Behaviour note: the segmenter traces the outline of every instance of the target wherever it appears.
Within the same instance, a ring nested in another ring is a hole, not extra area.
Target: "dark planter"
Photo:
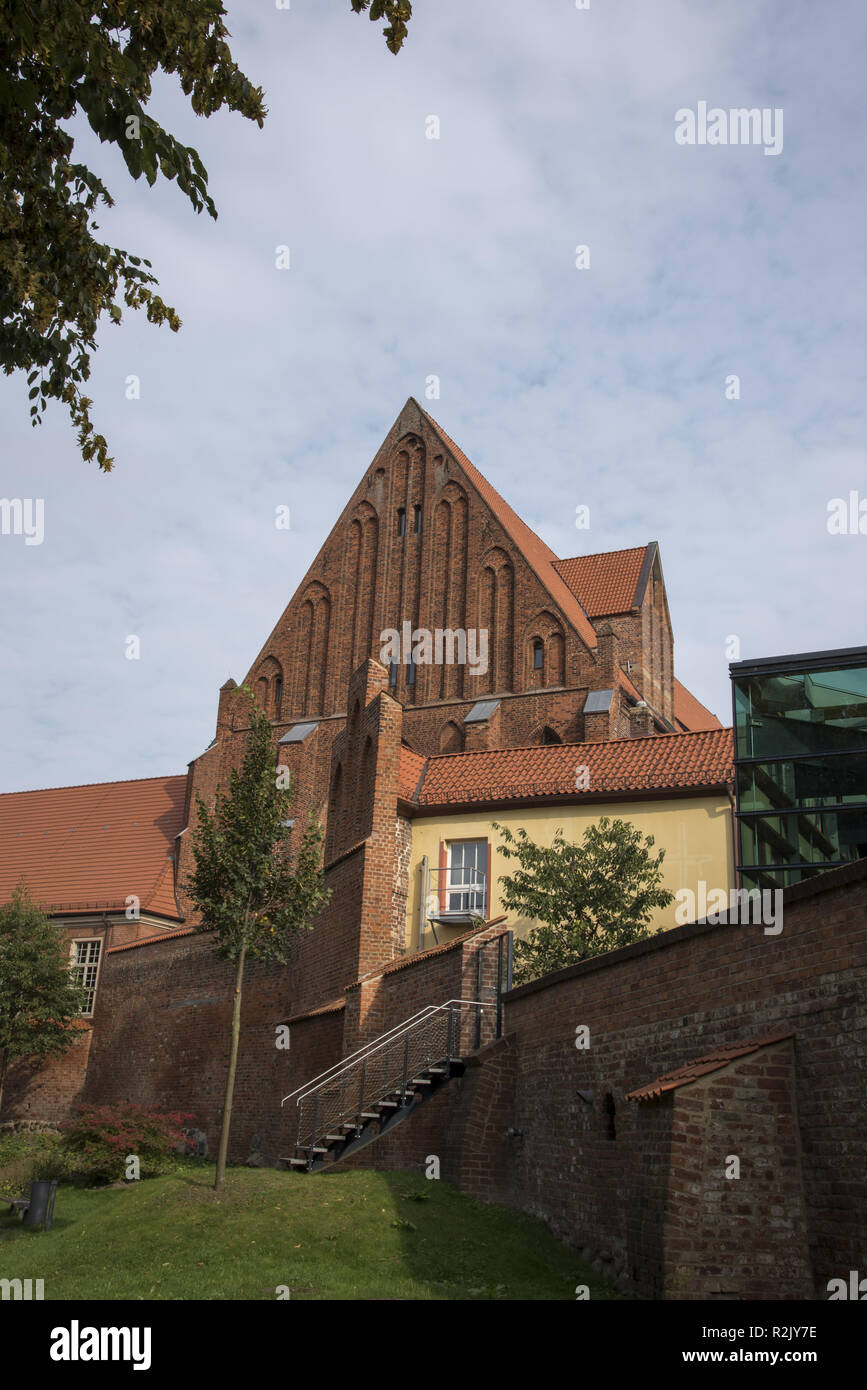
[[[29,1205],[24,1215],[23,1224],[29,1227],[44,1226],[46,1231],[51,1229],[57,1185],[57,1180],[39,1180],[31,1183]]]

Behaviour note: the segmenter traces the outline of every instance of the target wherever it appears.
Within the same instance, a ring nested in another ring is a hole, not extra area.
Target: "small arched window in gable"
[[[533,670],[543,670],[544,654],[544,644],[541,638],[535,638],[532,643],[533,663]]]
[[[280,719],[282,709],[283,687],[283,681],[282,676],[278,675],[274,681],[274,714],[275,718]]]
[[[463,744],[463,736],[462,731],[452,720],[442,727],[439,737],[439,752],[444,753],[462,752]]]

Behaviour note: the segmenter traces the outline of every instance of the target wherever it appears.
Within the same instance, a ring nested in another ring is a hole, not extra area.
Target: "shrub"
[[[4,1196],[17,1197],[26,1195],[32,1182],[41,1178],[61,1177],[60,1173],[52,1170],[65,1165],[61,1150],[61,1137],[57,1132],[43,1131],[3,1134],[0,1138],[0,1191]]]
[[[134,1105],[79,1105],[76,1117],[60,1125],[64,1157],[69,1173],[82,1176],[92,1183],[108,1183],[125,1178],[128,1158],[134,1154],[140,1161],[140,1177],[154,1177],[173,1171],[177,1168],[176,1151],[189,1152],[193,1145],[184,1133],[181,1125],[194,1116],[177,1112],[167,1113]]]

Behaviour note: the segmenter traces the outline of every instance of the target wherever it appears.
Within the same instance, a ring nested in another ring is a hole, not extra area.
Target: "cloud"
[[[262,131],[233,115],[197,120],[168,79],[155,85],[155,112],[205,159],[220,218],[196,217],[174,184],[132,184],[119,157],[84,129],[79,152],[105,175],[118,205],[99,219],[104,237],[148,257],[185,325],[177,336],[132,317],[103,331],[88,394],[119,463],[109,478],[79,460],[71,430],[55,407],[40,431],[28,429],[24,381],[0,380],[4,495],[45,497],[46,537],[40,548],[0,536],[8,737],[1,771],[4,789],[180,771],[213,737],[217,688],[228,675],[243,677],[409,393],[422,399],[428,374],[442,381],[431,411],[520,514],[562,555],[659,541],[674,626],[679,677],[725,720],[730,712],[725,639],[739,634],[743,657],[857,644],[867,538],[827,535],[827,500],[867,486],[864,463],[861,63],[867,18],[851,5],[845,20],[814,5],[596,4],[581,12],[569,5],[446,0],[417,10],[404,52],[390,56],[375,25],[312,0],[252,11],[229,0],[235,58],[266,91],[270,114]],[[753,147],[677,147],[673,113],[697,102],[784,108],[784,153],[772,160]],[[591,531],[572,528],[576,504],[591,506]],[[292,530],[275,530],[274,507],[291,506]],[[126,635],[141,636],[141,661],[124,657]],[[276,247],[290,245],[291,270],[275,269]],[[576,245],[590,246],[590,270],[575,269]],[[740,400],[724,398],[728,374],[740,376]],[[139,401],[123,394],[129,373],[141,378]],[[426,117],[439,116],[440,140],[425,139]]]

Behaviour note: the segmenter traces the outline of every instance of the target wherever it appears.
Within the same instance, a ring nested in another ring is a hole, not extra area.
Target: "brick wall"
[[[269,1136],[272,1140],[268,1160],[273,1163],[277,1157],[284,1157],[293,1155],[297,1132],[297,1096],[290,1094],[304,1087],[329,1068],[343,1056],[344,1008],[342,1001],[304,1016],[289,1019],[290,1041],[286,1087],[281,1096],[268,1098],[263,1092],[262,1099],[263,1110],[270,1105],[276,1121],[276,1131],[270,1131]],[[278,1107],[285,1096],[292,1096],[277,1114],[274,1110],[274,1101]],[[272,1142],[275,1132],[277,1143]]]
[[[192,1113],[195,1126],[206,1133],[210,1153],[215,1151],[223,1105],[230,1036],[234,966],[215,957],[209,935],[193,935],[109,952],[104,965],[83,1099],[94,1104],[127,1100],[143,1105]],[[290,1053],[276,1048],[277,1025],[287,1017],[291,970],[270,968],[253,961],[245,969],[241,1035],[234,1097],[231,1152],[237,1162],[259,1153],[273,1154],[279,1122],[280,1097],[291,1090]]]
[[[634,1246],[640,1256],[633,1272],[639,1289],[648,1296],[707,1298],[799,1299],[812,1297],[797,1110],[793,1044],[790,1040],[760,1050],[673,1093],[671,1101],[651,1101],[640,1108],[670,1111],[671,1143],[667,1190],[644,1209],[663,1214],[664,1277],[662,1283],[646,1274],[640,1244]],[[646,1115],[638,1114],[638,1132],[643,1135]]]
[[[67,1052],[46,1059],[24,1058],[10,1063],[0,1109],[4,1121],[23,1120],[52,1124],[69,1117],[76,1102],[81,1099],[88,1065],[93,1027],[92,1019],[81,1020],[76,1041]],[[98,939],[102,945],[97,990],[97,1000],[108,947],[124,944],[156,934],[164,924],[158,919],[145,917],[134,920],[127,919],[124,912],[101,912],[56,918],[57,924],[65,928],[68,942]]]
[[[37,1058],[23,1059],[10,1063],[2,1097],[2,1121],[34,1121],[40,1123],[54,1123],[69,1116],[75,1103],[81,1099],[94,1029],[89,1022],[82,1022],[77,1039],[67,1052],[43,1061]]]
[[[495,1068],[480,1054],[478,1067],[356,1160],[380,1167],[418,1167],[427,1152],[443,1155],[443,1175],[482,1199],[505,1200],[542,1217],[560,1237],[586,1251],[605,1270],[647,1296],[788,1298],[825,1293],[828,1280],[864,1266],[867,1235],[867,860],[786,891],[782,934],[767,936],[760,925],[688,925],[514,990],[505,1001],[506,1046],[495,1050]],[[718,1047],[782,1032],[792,1033],[792,1042],[752,1055],[655,1103],[627,1102],[626,1094]],[[423,996],[436,956],[412,977],[413,997]],[[721,1178],[721,1161],[732,1153],[741,1159],[740,1179]],[[590,1028],[590,1048],[575,1048],[577,1025]]]

